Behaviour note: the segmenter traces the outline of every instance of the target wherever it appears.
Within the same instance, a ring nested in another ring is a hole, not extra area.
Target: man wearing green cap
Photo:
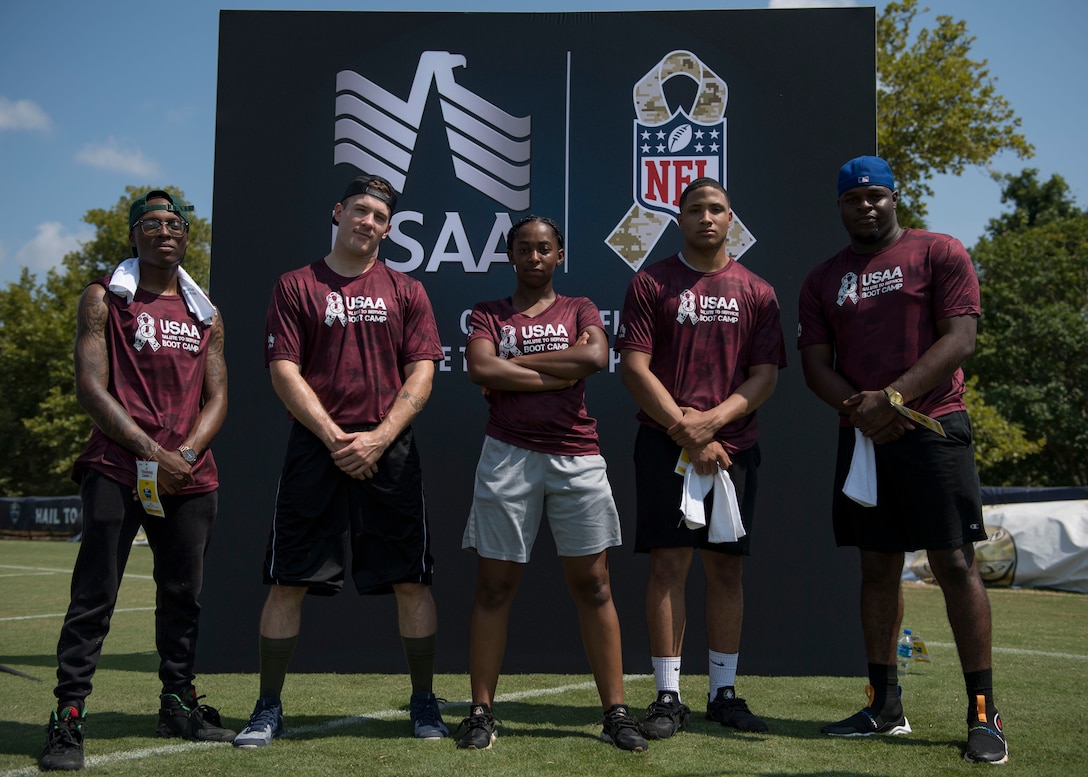
[[[973,353],[980,307],[979,284],[970,258],[960,241],[949,236],[900,227],[896,215],[898,195],[890,166],[880,157],[862,156],[845,163],[839,172],[837,192],[841,219],[851,244],[811,271],[800,294],[798,342],[806,381],[813,392],[839,413],[840,425],[832,515],[837,545],[859,547],[861,567],[861,620],[868,661],[869,705],[850,717],[823,727],[825,735],[849,737],[910,734],[897,677],[896,644],[903,614],[901,582],[905,551],[924,549],[943,593],[964,676],[968,702],[966,761],[1004,764],[1009,755],[993,696],[991,658],[991,615],[987,596],[975,559],[973,542],[986,539],[970,424],[966,411],[962,363]]]
[[[228,407],[223,324],[214,305],[181,267],[188,243],[190,207],[165,191],[154,190],[137,199],[130,207],[129,236],[133,257],[87,287],[80,298],[74,356],[77,399],[95,424],[88,444],[74,465],[73,478],[80,486],[83,510],[83,537],[72,576],[71,601],[58,641],[57,708],[51,715],[39,764],[42,770],[74,770],[83,768],[88,697],[134,537],[142,526],[154,557],[157,591],[156,636],[161,684],[158,735],[201,741],[231,741],[235,733],[221,727],[217,710],[200,703],[193,684],[204,560],[216,514],[218,473],[209,445],[222,424]]]

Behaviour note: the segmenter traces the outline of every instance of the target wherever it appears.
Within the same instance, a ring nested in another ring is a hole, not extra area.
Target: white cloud
[[[145,178],[155,178],[161,175],[157,162],[146,157],[140,149],[123,145],[113,137],[105,143],[87,145],[76,153],[75,158],[77,162],[100,169]]]
[[[22,100],[12,101],[0,95],[0,130],[33,130],[48,131],[51,127],[51,120],[44,110],[31,100]]]
[[[94,239],[94,229],[88,226],[80,228],[78,232],[69,232],[60,222],[44,222],[37,225],[37,233],[33,239],[21,247],[14,255],[12,264],[27,268],[36,275],[44,275],[49,269],[60,266],[63,258],[66,254],[79,248],[81,243]],[[6,269],[7,257],[3,255],[4,264]]]

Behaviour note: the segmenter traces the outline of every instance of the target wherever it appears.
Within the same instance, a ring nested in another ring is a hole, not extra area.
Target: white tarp
[[[1049,588],[1088,593],[1088,500],[1065,500],[1059,501],[988,505],[983,508],[984,522],[990,538],[975,544],[977,562],[984,581],[989,585],[1011,585],[1017,587]],[[933,581],[925,551],[907,555],[903,579]]]
[[[995,505],[984,508],[984,522],[988,532],[1000,528],[1011,536],[1016,550],[1012,585],[1023,587],[1043,587],[1088,593],[1088,500],[1061,501]]]

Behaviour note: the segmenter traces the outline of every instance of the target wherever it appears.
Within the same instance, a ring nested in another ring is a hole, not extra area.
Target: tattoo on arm
[[[418,397],[405,390],[400,394],[400,398],[406,400],[413,408],[417,413],[421,412],[426,403],[426,398],[422,397]]]

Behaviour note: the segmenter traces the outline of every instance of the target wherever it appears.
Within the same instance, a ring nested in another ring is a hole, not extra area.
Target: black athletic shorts
[[[689,529],[684,526],[680,509],[684,478],[674,472],[682,449],[665,432],[640,424],[636,438],[634,452],[637,510],[635,553],[646,553],[655,548],[678,547],[692,547],[735,555],[748,556],[754,518],[757,484],[757,470],[761,460],[758,444],[744,451],[731,455],[732,466],[727,470],[735,489],[745,536],[734,543],[709,543],[708,538],[709,528]],[[712,491],[704,502],[709,517],[713,499]]]
[[[269,537],[264,568],[264,583],[308,587],[311,594],[334,595],[343,587],[347,556],[350,550],[352,578],[359,594],[388,594],[396,583],[432,583],[433,565],[422,484],[421,467],[411,428],[406,429],[388,448],[378,463],[375,477],[363,481],[341,472],[320,440],[297,421],[291,431],[277,495],[275,516]]]
[[[972,429],[966,411],[958,411],[939,417],[947,437],[918,426],[896,442],[875,446],[877,477],[877,504],[874,508],[861,506],[841,493],[854,450],[855,436],[853,427],[840,427],[833,498],[833,520],[836,543],[840,546],[856,546],[863,550],[892,553],[924,549],[939,550],[955,549],[987,537],[983,524],[980,488],[974,457]]]

